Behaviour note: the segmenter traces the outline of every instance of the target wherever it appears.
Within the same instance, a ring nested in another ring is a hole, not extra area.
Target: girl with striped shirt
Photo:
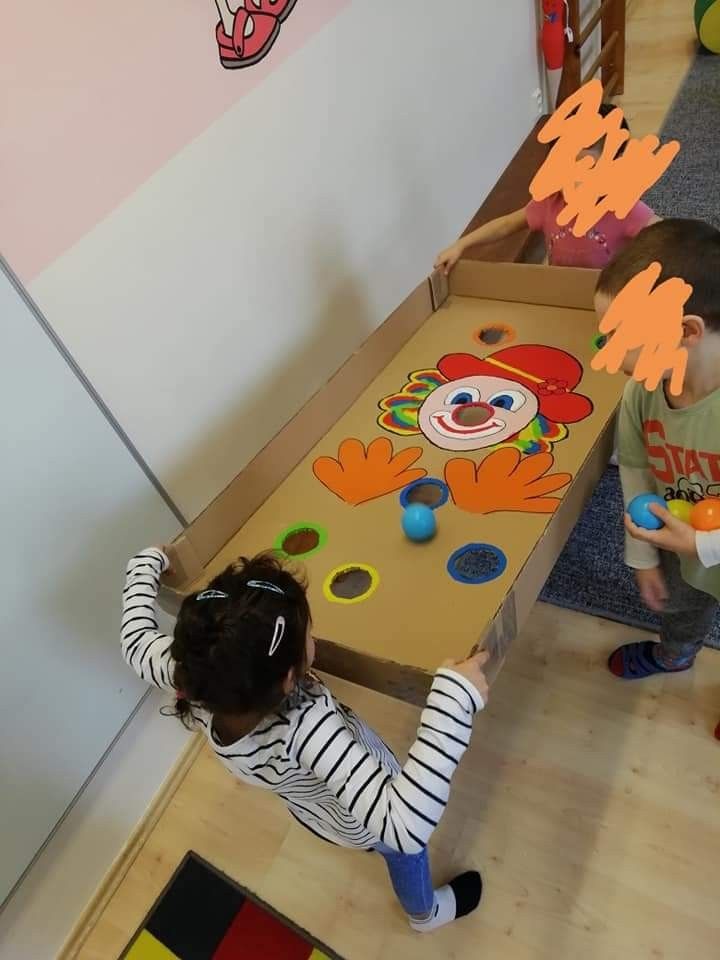
[[[435,675],[415,741],[403,767],[380,737],[348,708],[336,701],[327,687],[310,672],[315,650],[305,584],[270,554],[237,562],[216,578],[208,588],[185,598],[171,639],[157,629],[156,600],[162,574],[171,567],[166,551],[153,548],[144,551],[129,562],[124,593],[121,635],[123,657],[141,678],[176,695],[177,714],[189,728],[202,728],[216,756],[236,778],[276,793],[300,823],[325,841],[380,853],[386,861],[392,885],[413,929],[425,933],[475,910],[483,890],[479,873],[471,870],[435,890],[431,879],[426,845],[447,804],[452,776],[469,743],[474,714],[484,706],[488,688],[482,670],[485,654],[441,667]]]

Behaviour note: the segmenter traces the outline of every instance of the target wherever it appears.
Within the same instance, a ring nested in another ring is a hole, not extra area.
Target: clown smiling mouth
[[[449,436],[461,436],[471,438],[480,435],[491,435],[499,432],[506,428],[506,424],[502,421],[493,419],[483,424],[477,424],[469,426],[460,426],[444,413],[439,413],[430,417],[431,421],[436,430],[440,433]]]

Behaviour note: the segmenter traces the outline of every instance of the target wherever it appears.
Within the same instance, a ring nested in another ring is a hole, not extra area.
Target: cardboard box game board
[[[463,261],[447,280],[437,275],[422,283],[174,544],[179,566],[162,600],[166,609],[176,608],[183,594],[204,584],[236,558],[274,547],[307,570],[319,669],[412,702],[423,702],[434,669],[446,658],[462,658],[480,644],[491,652],[488,674],[491,683],[610,457],[623,378],[590,370],[591,357],[598,348],[596,318],[591,304],[597,273],[588,270]],[[438,525],[435,537],[426,543],[411,542],[401,531],[402,507],[413,501],[431,505]]]

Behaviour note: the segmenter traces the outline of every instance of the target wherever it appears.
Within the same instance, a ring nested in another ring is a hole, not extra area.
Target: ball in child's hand
[[[708,498],[698,502],[692,508],[690,524],[697,530],[702,531],[711,531],[720,529],[720,498]]]
[[[437,528],[434,511],[428,506],[419,503],[410,505],[403,511],[402,522],[402,527],[405,534],[410,540],[417,542],[423,542],[432,538]]]
[[[654,503],[667,510],[667,505],[665,500],[657,495],[648,493],[639,495],[632,499],[628,506],[628,512],[632,521],[635,525],[644,529],[655,530],[662,528],[664,525],[663,521],[650,511],[649,506]]]
[[[685,523],[690,523],[693,508],[693,504],[683,499],[672,499],[666,503],[667,508],[673,517]]]

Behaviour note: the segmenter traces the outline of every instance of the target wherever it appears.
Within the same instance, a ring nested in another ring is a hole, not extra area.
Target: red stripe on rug
[[[314,947],[274,916],[248,899],[235,918],[213,956],[213,960],[310,960]]]

